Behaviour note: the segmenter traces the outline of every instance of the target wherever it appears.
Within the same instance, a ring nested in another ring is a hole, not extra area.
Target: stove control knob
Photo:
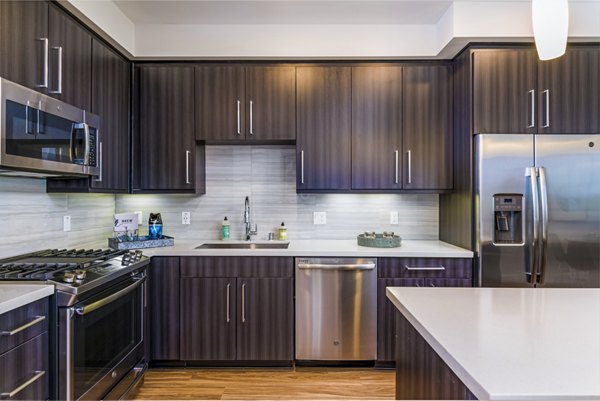
[[[63,277],[63,281],[67,283],[72,283],[74,282],[75,274],[71,272],[65,272]]]
[[[86,271],[84,270],[75,270],[75,276],[77,280],[82,280],[84,279],[86,275]]]

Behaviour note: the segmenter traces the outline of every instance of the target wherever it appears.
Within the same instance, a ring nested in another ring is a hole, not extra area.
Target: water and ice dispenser
[[[514,245],[523,244],[523,194],[493,194],[494,202],[494,219],[495,223],[494,238],[494,244],[499,245]]]

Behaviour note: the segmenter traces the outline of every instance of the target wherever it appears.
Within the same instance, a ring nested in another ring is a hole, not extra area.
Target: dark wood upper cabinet
[[[137,96],[138,105],[137,128],[134,140],[134,192],[158,192],[204,193],[204,176],[203,147],[196,148],[194,130],[194,68],[180,65],[142,65],[137,68],[138,75],[137,80],[138,87]],[[196,170],[197,164],[201,171],[197,174]]]
[[[581,134],[600,133],[600,47],[596,46],[584,47],[577,47],[569,46],[565,55],[553,60],[539,62],[538,77],[538,113],[537,124],[539,133],[569,134]]]
[[[197,126],[196,139],[211,141],[248,140],[271,141],[295,139],[295,67],[277,66],[197,66],[196,71],[196,118]]]
[[[500,50],[476,50],[473,55],[473,133],[534,133],[537,129],[535,109],[537,81],[537,57],[534,49],[504,49]]]
[[[35,90],[45,91],[47,84],[45,69],[45,58],[48,35],[48,3],[44,1],[6,1],[0,1],[0,76],[4,78]]]
[[[402,66],[373,66],[369,67],[352,67],[352,189],[402,189],[402,125],[403,121],[402,104],[403,91],[402,86]]]
[[[297,191],[310,190],[349,190],[351,186],[351,67],[309,66],[311,67],[297,67]]]
[[[150,327],[149,337],[150,341],[150,360],[180,360],[180,340],[179,336],[180,326],[180,257],[152,257],[151,266],[148,270],[149,277],[148,282],[148,289],[149,293],[148,300]]]
[[[49,81],[48,94],[60,100],[85,110],[91,110],[92,36],[80,24],[53,5],[49,7]]]
[[[402,185],[404,189],[440,190],[453,188],[453,133],[452,82],[452,67],[448,65],[427,65],[425,66],[405,66],[403,73],[403,89],[404,93],[403,116],[404,123],[403,128],[402,143],[404,172]]]

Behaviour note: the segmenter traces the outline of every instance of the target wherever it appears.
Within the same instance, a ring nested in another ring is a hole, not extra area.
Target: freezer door
[[[480,134],[475,136],[475,189],[476,193],[475,206],[475,222],[477,259],[476,264],[476,284],[485,287],[532,287],[533,285],[528,278],[532,263],[531,250],[532,245],[531,234],[532,229],[531,196],[530,178],[525,173],[533,167],[533,136],[520,134],[509,135],[505,134]],[[495,215],[494,196],[500,194],[523,195],[522,225],[524,233],[522,244],[507,244],[495,243],[494,234],[499,222]]]
[[[541,224],[546,233],[541,260],[541,273],[539,287],[600,287],[600,135],[536,135],[535,140],[535,161],[540,174],[540,189],[543,207],[547,204],[546,214],[548,218]],[[544,191],[548,201],[543,201]]]

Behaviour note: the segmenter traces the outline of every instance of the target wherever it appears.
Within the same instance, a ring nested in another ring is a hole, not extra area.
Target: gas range
[[[127,274],[149,263],[149,258],[143,256],[141,251],[127,251],[108,249],[49,249],[0,260],[0,280],[19,281],[42,281],[55,285],[57,291],[79,296],[86,292],[103,285],[119,277]]]

